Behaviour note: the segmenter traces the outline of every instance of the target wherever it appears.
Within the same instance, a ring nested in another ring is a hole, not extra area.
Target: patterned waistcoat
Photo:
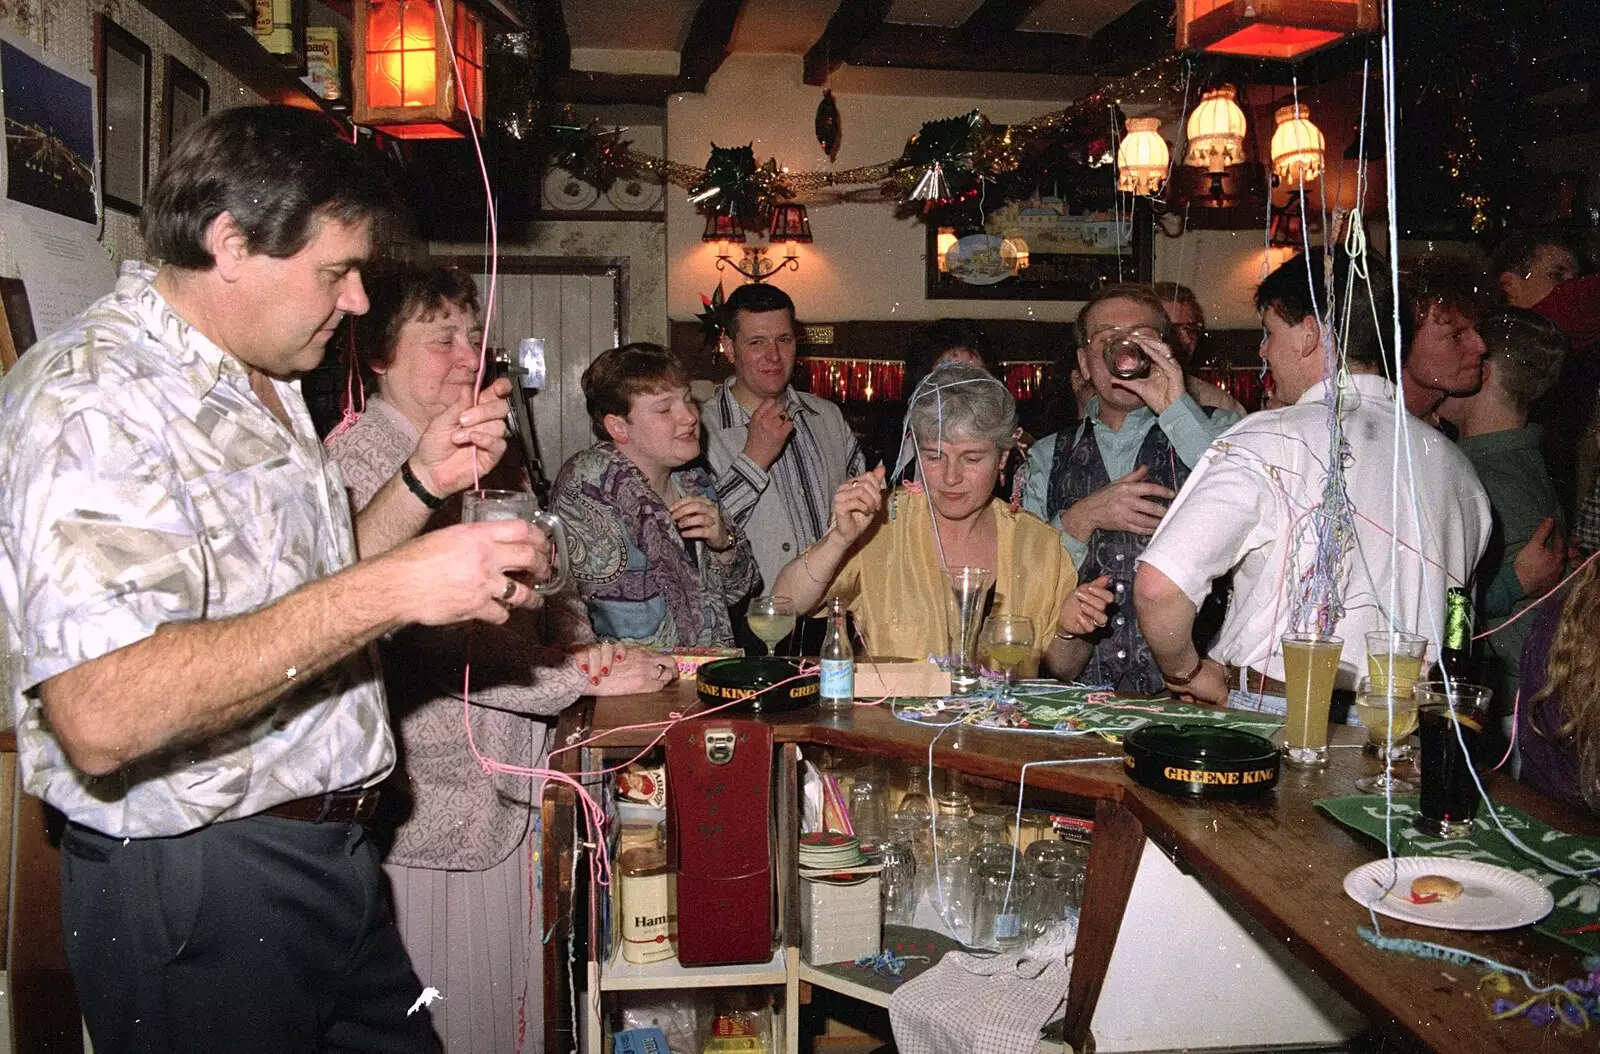
[[[1150,537],[1129,532],[1095,529],[1088,541],[1088,554],[1079,572],[1079,582],[1089,582],[1103,575],[1108,576],[1116,599],[1108,626],[1093,637],[1094,650],[1082,676],[1083,681],[1146,694],[1164,693],[1164,679],[1139,629],[1133,605],[1135,564]],[[1088,421],[1075,441],[1072,429],[1065,429],[1057,435],[1047,498],[1047,518],[1052,521],[1065,508],[1112,483],[1098,448],[1093,421]],[[1150,427],[1135,461],[1148,469],[1147,479],[1177,491],[1189,476],[1189,468],[1180,460],[1164,432],[1158,425]],[[1208,418],[1214,409],[1203,407]]]

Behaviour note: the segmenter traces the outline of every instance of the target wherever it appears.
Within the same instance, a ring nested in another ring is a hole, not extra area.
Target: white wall
[[[753,141],[758,163],[775,156],[781,164],[798,171],[839,170],[895,158],[924,121],[980,110],[997,123],[1019,121],[1063,107],[1065,100],[1023,101],[835,94],[841,113],[842,138],[837,162],[831,166],[814,138],[814,118],[822,89],[803,84],[803,61],[798,55],[738,54],[729,57],[709,82],[705,95],[676,95],[667,102],[667,154],[673,161],[703,166],[713,144],[738,147]],[[987,301],[928,301],[924,296],[925,228],[918,218],[897,218],[893,200],[874,199],[826,206],[805,198],[816,242],[799,248],[801,267],[774,280],[795,298],[801,316],[808,321],[930,319],[956,315],[1069,321],[1076,314],[1076,304]],[[667,189],[667,309],[673,319],[692,319],[701,309],[699,294],[712,292],[720,277],[729,291],[743,281],[736,274],[715,270],[715,248],[700,241],[705,222],[680,187]]]

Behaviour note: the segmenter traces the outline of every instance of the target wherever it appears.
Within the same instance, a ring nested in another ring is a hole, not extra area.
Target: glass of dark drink
[[[1445,838],[1463,838],[1471,832],[1480,797],[1473,771],[1474,755],[1482,735],[1492,694],[1490,688],[1456,681],[1429,681],[1417,683],[1413,690],[1418,709],[1421,744],[1421,815],[1417,828],[1428,835]]]

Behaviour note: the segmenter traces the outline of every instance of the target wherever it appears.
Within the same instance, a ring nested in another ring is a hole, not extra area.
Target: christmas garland
[[[1115,108],[1125,103],[1148,103],[1177,97],[1182,59],[1173,53],[1129,74],[1107,80],[1072,105],[1011,126],[993,124],[979,112],[925,122],[897,158],[841,171],[789,172],[772,159],[758,165],[751,147],[714,147],[706,166],[698,168],[634,150],[617,129],[606,129],[596,121],[582,127],[569,118],[552,126],[552,163],[602,190],[618,180],[650,174],[690,192],[691,199],[703,212],[737,216],[743,225],[754,226],[780,201],[831,187],[879,185],[885,197],[898,197],[908,207],[923,212],[972,199],[984,182],[999,183],[1049,148],[1072,165],[1097,169],[1111,164],[1116,126]]]

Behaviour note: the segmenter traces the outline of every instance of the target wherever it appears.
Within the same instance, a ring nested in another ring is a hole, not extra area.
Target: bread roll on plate
[[[1441,901],[1449,901],[1457,899],[1463,892],[1463,885],[1457,880],[1445,876],[1429,874],[1417,877],[1411,884],[1411,894],[1414,901],[1419,901],[1434,896]]]

